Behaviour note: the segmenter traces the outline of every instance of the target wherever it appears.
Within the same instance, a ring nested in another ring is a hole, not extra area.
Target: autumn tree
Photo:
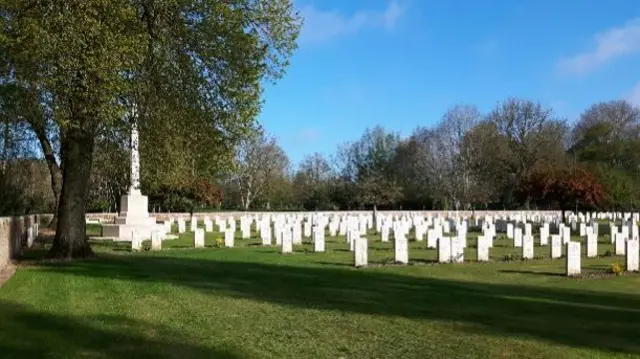
[[[605,203],[608,198],[608,194],[605,188],[594,174],[583,166],[573,166],[534,172],[530,174],[521,182],[517,192],[522,200],[531,199],[555,207],[560,208],[563,212],[574,208],[592,210],[600,208]]]
[[[152,143],[157,157],[147,168],[156,165],[187,162],[191,168],[203,167],[203,160],[210,152],[221,155],[232,153],[235,143],[251,129],[260,107],[261,82],[281,77],[295,47],[300,21],[289,0],[250,1],[246,0],[213,1],[81,0],[4,1],[0,6],[0,76],[2,84],[14,84],[45,99],[60,140],[61,187],[56,234],[50,254],[56,257],[73,257],[91,255],[91,250],[85,238],[85,212],[96,139],[114,129],[126,132],[132,121],[137,121],[142,135],[154,140],[140,151],[149,151]],[[125,116],[135,105],[137,117]],[[178,161],[176,155],[190,161]]]

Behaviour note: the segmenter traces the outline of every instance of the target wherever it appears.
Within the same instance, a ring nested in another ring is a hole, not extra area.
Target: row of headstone
[[[513,239],[513,246],[521,249],[524,260],[534,258],[533,222],[540,223],[539,234],[539,245],[544,246],[551,244],[551,258],[558,258],[562,257],[562,247],[567,246],[567,268],[573,268],[571,273],[575,273],[575,260],[570,256],[571,230],[575,231],[585,239],[587,257],[597,257],[597,234],[598,228],[596,219],[601,217],[623,219],[620,233],[613,223],[611,236],[618,255],[628,253],[627,247],[636,245],[631,239],[637,239],[638,228],[636,222],[637,214],[625,214],[606,217],[601,214],[572,215],[567,227],[556,217],[525,214],[514,216],[473,218],[449,218],[414,215],[377,215],[375,222],[375,228],[383,242],[388,242],[393,233],[394,256],[397,263],[408,263],[408,233],[413,229],[416,241],[427,240],[427,248],[437,248],[439,262],[460,262],[464,260],[464,249],[466,245],[466,234],[468,226],[472,225],[481,227],[483,234],[478,239],[477,261],[485,261],[489,259],[489,250],[493,245],[493,240],[498,229],[504,229],[508,237]],[[372,216],[362,215],[355,216],[345,215],[309,215],[303,216],[267,215],[262,217],[254,216],[244,216],[240,218],[240,226],[243,238],[249,238],[251,226],[254,222],[264,245],[272,245],[272,238],[275,237],[277,245],[282,245],[282,253],[291,253],[294,245],[302,243],[302,238],[312,237],[315,252],[323,252],[325,248],[324,230],[328,229],[330,236],[343,235],[351,250],[358,259],[355,264],[361,267],[368,257],[360,252],[367,246],[360,243],[363,237],[373,226]],[[225,233],[225,247],[233,247],[236,219],[230,218],[226,220],[216,219],[221,231]],[[191,227],[194,231],[194,247],[200,247],[204,245],[197,230],[197,221],[193,217]],[[213,226],[212,220],[204,218],[204,232],[208,232]],[[183,219],[178,219],[178,230],[183,232],[186,226]],[[633,254],[627,258],[628,268],[634,268],[634,259]],[[557,234],[550,234],[550,223],[557,229]],[[455,236],[443,237],[452,232],[456,232]]]

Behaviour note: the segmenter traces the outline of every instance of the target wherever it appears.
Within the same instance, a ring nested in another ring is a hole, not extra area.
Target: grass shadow
[[[115,359],[166,358],[210,358],[239,359],[243,356],[228,348],[219,349],[194,346],[180,333],[163,326],[152,323],[139,321],[120,316],[100,315],[78,317],[38,312],[31,308],[11,302],[0,301],[0,356],[5,359],[50,358],[55,357],[88,357]],[[144,333],[155,332],[169,333],[162,341],[152,339]],[[169,342],[165,338],[172,338]]]
[[[531,275],[538,275],[545,276],[558,277],[562,277],[566,276],[562,273],[554,272],[543,272],[533,271],[513,270],[500,270],[497,272],[504,273],[524,274]]]
[[[349,263],[339,262],[333,262],[322,261],[318,262],[313,262],[316,264],[331,266],[336,267],[354,267],[354,265]]]
[[[307,266],[290,266],[243,261],[219,260],[184,257],[166,257],[157,255],[111,255],[89,261],[43,264],[45,270],[77,276],[101,278],[115,278],[144,283],[164,282],[225,296],[271,303],[298,308],[311,308],[353,313],[468,323],[465,330],[498,336],[534,337],[546,341],[570,346],[636,354],[640,354],[640,343],[637,339],[640,327],[640,295],[627,294],[513,284],[481,283],[399,275],[387,272],[382,268],[359,270],[331,263],[329,267]],[[538,274],[531,271],[522,274]]]

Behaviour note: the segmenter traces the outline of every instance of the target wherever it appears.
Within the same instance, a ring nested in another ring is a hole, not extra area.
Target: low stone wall
[[[472,215],[479,216],[491,215],[492,216],[502,216],[508,214],[513,214],[534,213],[545,216],[550,215],[560,215],[562,211],[474,211],[467,211],[378,211],[378,213],[385,214],[396,214],[419,213],[423,215],[440,216],[455,215],[467,217]],[[289,212],[272,212],[250,211],[245,212],[241,211],[194,213],[194,216],[201,220],[205,217],[214,218],[216,217],[225,218],[232,216],[237,218],[244,215],[278,214],[281,213],[290,215],[314,213],[339,214],[346,215],[371,214],[373,211],[340,211],[298,212],[293,211]],[[161,221],[165,220],[171,217],[175,219],[180,218],[190,219],[190,213],[150,213],[151,216],[156,218],[156,220]],[[89,220],[100,220],[104,222],[112,222],[117,215],[114,213],[90,213],[85,216]]]
[[[50,219],[51,215],[30,215],[18,217],[0,217],[0,272],[14,259],[22,255],[26,249],[30,247],[36,239],[40,224],[40,221]]]

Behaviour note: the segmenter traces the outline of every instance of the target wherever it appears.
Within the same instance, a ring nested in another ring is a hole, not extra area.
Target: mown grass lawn
[[[326,254],[313,253],[311,244],[296,247],[294,254],[282,256],[277,247],[264,248],[257,239],[236,241],[237,249],[214,248],[220,233],[207,234],[205,250],[188,249],[192,244],[191,233],[163,243],[164,251],[129,253],[126,244],[94,243],[99,258],[77,262],[24,264],[0,290],[0,358],[332,358],[604,358],[640,356],[640,275],[570,279],[562,276],[565,260],[549,260],[549,247],[536,247],[536,261],[502,261],[503,256],[517,252],[505,238],[497,241],[492,253],[495,263],[475,263],[475,235],[470,235],[465,264],[435,265],[436,251],[425,248],[426,242],[411,242],[411,266],[393,266],[391,245],[370,236],[369,268],[355,269],[347,246],[342,239],[329,239]],[[603,272],[614,261],[624,262],[622,258],[606,257],[582,261],[585,272]],[[612,250],[607,237],[601,237],[600,254]]]

